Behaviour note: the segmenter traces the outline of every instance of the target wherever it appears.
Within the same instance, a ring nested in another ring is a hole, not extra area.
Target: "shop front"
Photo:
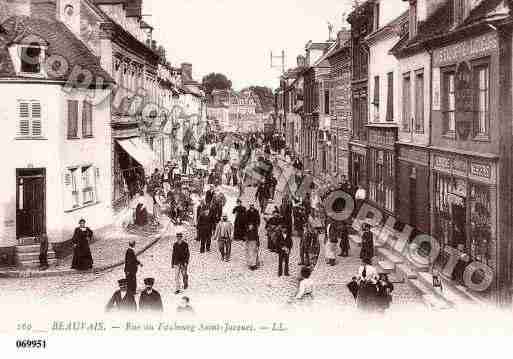
[[[452,273],[443,273],[451,279],[463,285],[463,272],[468,264],[475,261],[485,264],[495,270],[496,262],[497,202],[497,158],[460,155],[453,152],[436,151],[431,154],[431,171],[433,187],[433,235],[437,240],[441,248],[441,256],[436,264],[442,270],[452,254],[456,253],[459,260]]]
[[[369,202],[377,208],[384,211],[387,215],[393,215],[395,211],[395,195],[396,191],[395,180],[395,168],[396,164],[395,147],[395,143],[397,139],[397,125],[393,124],[368,124],[368,197]]]
[[[427,148],[403,143],[398,144],[397,172],[396,215],[398,220],[402,223],[410,225],[414,230],[412,234],[420,233],[430,234],[429,178],[429,153]]]
[[[159,168],[159,162],[155,154],[148,144],[144,143],[139,137],[133,137],[131,138],[116,138],[114,142],[113,165],[113,207],[118,209],[124,206],[129,197],[133,197],[137,191],[141,189],[147,177],[157,168]]]

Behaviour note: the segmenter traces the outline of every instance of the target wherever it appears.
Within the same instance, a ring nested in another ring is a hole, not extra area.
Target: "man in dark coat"
[[[346,223],[342,221],[338,227],[340,231],[340,241],[339,245],[342,252],[338,255],[346,258],[349,254],[350,247],[349,238],[349,232]]]
[[[139,303],[139,310],[142,312],[163,312],[163,305],[160,293],[153,289],[154,282],[154,278],[145,278],[144,283],[146,287],[144,291],[142,291],[140,296]]]
[[[283,235],[283,227],[277,234],[276,241],[278,256],[279,265],[278,268],[278,276],[281,276],[283,273],[285,276],[289,276],[289,260],[290,254],[292,247],[292,241],[290,237]]]
[[[128,291],[135,295],[137,288],[137,281],[136,277],[137,271],[139,266],[144,266],[138,260],[136,256],[134,248],[135,248],[135,241],[131,240],[129,243],[129,248],[126,250],[124,271],[126,276],[126,278],[128,285]]]
[[[368,223],[364,223],[363,228],[362,240],[361,247],[360,258],[367,264],[372,264],[372,259],[374,256],[374,248],[373,235],[370,230],[370,226]]]
[[[260,215],[258,211],[255,207],[254,203],[251,203],[249,209],[246,213],[246,226],[248,226],[251,224],[253,225],[258,229],[260,225]]]
[[[214,191],[212,187],[209,187],[205,194],[205,201],[207,205],[210,205],[212,201],[214,193]]]
[[[277,207],[275,207],[272,217],[268,219],[265,227],[267,231],[267,236],[268,244],[267,246],[270,251],[275,252],[277,251],[276,244],[277,232],[282,230],[280,228],[283,224],[283,219]]]
[[[45,270],[49,268],[48,261],[48,254],[49,244],[47,235],[44,234],[40,236],[40,253],[39,257],[40,267],[41,270]]]
[[[137,311],[137,305],[134,296],[135,295],[128,290],[128,283],[126,279],[121,279],[117,281],[119,285],[119,290],[116,290],[111,298],[107,304],[106,308],[106,312],[111,312],[115,311],[122,312],[133,312]]]
[[[234,225],[234,229],[233,240],[235,241],[240,240],[244,240],[246,233],[246,208],[242,205],[242,201],[239,199],[237,199],[237,204],[234,208],[232,212],[235,216]]]
[[[183,282],[183,288],[185,291],[188,287],[188,277],[187,270],[190,257],[190,253],[188,244],[183,240],[183,233],[177,233],[176,235],[177,241],[173,244],[172,259],[172,268],[176,267],[175,274],[176,289],[175,294],[179,294],[181,291],[181,285]]]
[[[198,215],[197,224],[198,237],[200,241],[200,253],[204,253],[205,251],[209,252],[210,251],[212,231],[212,219],[208,207],[197,208],[201,211],[199,211]]]

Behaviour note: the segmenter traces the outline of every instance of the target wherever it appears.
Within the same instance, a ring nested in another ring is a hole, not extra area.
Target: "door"
[[[416,217],[417,211],[417,181],[416,177],[412,175],[409,180],[409,200],[410,206],[410,225],[414,228],[416,228],[417,222],[417,215]]]
[[[41,235],[46,233],[46,215],[45,211],[46,205],[46,197],[45,169],[17,169],[17,192],[16,201],[17,209],[16,220],[17,238],[32,237]]]

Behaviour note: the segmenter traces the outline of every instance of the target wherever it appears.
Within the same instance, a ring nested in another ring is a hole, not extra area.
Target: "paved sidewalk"
[[[139,255],[155,244],[162,236],[169,224],[169,220],[166,216],[162,216],[160,230],[156,233],[133,230],[124,230],[114,225],[109,226],[95,233],[97,240],[92,243],[90,247],[93,259],[93,269],[86,271],[79,271],[71,269],[72,255],[58,259],[57,265],[44,271],[32,268],[28,269],[16,268],[0,271],[0,278],[48,277],[98,272],[104,271],[124,264],[124,258],[127,247],[130,240],[136,240],[136,254]]]

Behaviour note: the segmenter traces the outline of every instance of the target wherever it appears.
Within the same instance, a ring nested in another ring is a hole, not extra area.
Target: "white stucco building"
[[[69,239],[80,218],[84,218],[93,230],[106,226],[112,222],[111,198],[110,103],[109,90],[104,87],[95,90],[90,87],[82,88],[68,76],[74,67],[89,72],[94,80],[92,85],[107,86],[112,80],[89,50],[60,22],[22,16],[9,18],[3,25],[3,30],[0,34],[0,51],[3,64],[0,74],[0,91],[2,95],[0,106],[0,135],[3,153],[3,168],[0,182],[0,253],[12,253],[11,249],[20,244],[30,243],[33,238],[45,233],[55,247]],[[69,71],[63,71],[63,61],[58,67],[57,60],[64,61]]]

